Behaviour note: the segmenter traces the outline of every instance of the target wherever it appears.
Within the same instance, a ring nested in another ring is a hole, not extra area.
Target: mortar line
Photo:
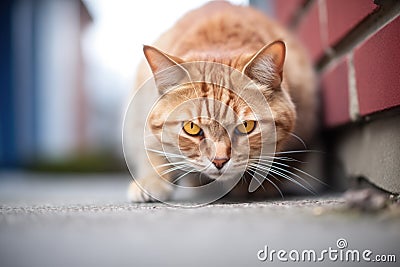
[[[342,39],[331,48],[331,51],[325,51],[325,53],[316,65],[317,72],[322,72],[332,64],[338,61],[348,53],[356,48],[361,44],[387,25],[399,16],[400,12],[400,1],[396,0],[387,0],[382,3],[375,11],[361,21]]]
[[[354,64],[354,56],[353,51],[351,51],[348,56],[347,64],[348,66],[348,84],[349,92],[348,90],[349,98],[349,116],[352,121],[356,121],[360,118],[359,113],[360,113],[359,109],[358,94],[356,82],[356,74]]]
[[[295,31],[297,28],[299,24],[305,15],[309,10],[313,4],[316,0],[305,0],[303,4],[298,11],[294,15],[291,19],[289,23],[289,28],[293,31]]]
[[[322,43],[322,47],[327,47],[329,46],[328,37],[328,17],[326,5],[326,1],[324,0],[318,0],[318,14],[320,30],[320,38]]]

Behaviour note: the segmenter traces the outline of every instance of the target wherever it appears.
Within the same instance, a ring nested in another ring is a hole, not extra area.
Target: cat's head
[[[234,177],[242,168],[246,169],[249,161],[259,159],[263,150],[263,146],[272,146],[279,149],[289,134],[293,130],[296,116],[294,106],[287,92],[282,87],[283,67],[285,56],[285,46],[283,42],[277,41],[264,47],[256,53],[251,55],[241,55],[231,60],[210,59],[214,61],[230,64],[230,68],[220,64],[211,64],[210,61],[191,64],[196,58],[184,60],[164,53],[153,47],[145,46],[144,53],[153,73],[160,97],[148,118],[147,124],[153,135],[159,138],[160,144],[169,160],[185,166],[186,170],[193,170],[201,172],[214,179],[218,179],[223,172],[225,177]],[[244,76],[251,84],[242,81]],[[203,79],[193,79],[194,75]]]

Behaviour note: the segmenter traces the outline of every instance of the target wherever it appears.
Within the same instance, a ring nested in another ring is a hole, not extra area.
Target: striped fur
[[[186,157],[186,162],[189,167],[205,174],[215,180],[221,172],[211,164],[213,158],[220,157],[229,159],[222,170],[229,174],[225,177],[234,177],[241,164],[245,164],[247,157],[259,157],[263,144],[274,145],[278,151],[289,149],[287,140],[292,132],[307,140],[315,129],[316,107],[314,76],[312,68],[307,56],[295,39],[277,24],[251,8],[234,6],[224,2],[213,2],[187,14],[170,30],[160,37],[154,47],[145,46],[144,51],[147,61],[154,76],[160,98],[148,118],[148,128],[155,138],[152,144],[156,149],[161,146],[168,151],[177,151]],[[247,136],[235,135],[235,127],[246,120],[257,120],[256,129]],[[235,84],[237,72],[250,78],[257,87],[245,89],[246,100],[242,98],[241,85]],[[184,121],[192,121],[201,127],[203,132],[202,136],[190,136],[181,129]],[[142,84],[146,78],[151,76],[146,66],[141,65],[137,81],[138,85]],[[143,163],[139,171],[139,178],[146,185],[150,165]],[[173,181],[180,172],[171,172],[165,175],[161,173],[168,168],[162,168],[156,172],[166,180]],[[148,200],[136,192],[137,189],[133,183],[130,190],[131,199],[135,201]],[[271,113],[255,114],[254,109],[265,110],[267,105],[260,98],[260,92],[268,103]],[[218,63],[214,65],[198,63],[193,69],[185,68],[185,63],[198,61]],[[154,181],[147,188],[149,193],[160,190]],[[201,81],[188,82],[194,72],[202,77]],[[159,162],[165,164],[174,160],[166,157]],[[236,71],[218,67],[218,64],[229,66]],[[171,192],[166,189],[163,197],[168,198]],[[219,81],[213,84],[206,83],[207,80]],[[153,155],[159,161],[159,155]]]

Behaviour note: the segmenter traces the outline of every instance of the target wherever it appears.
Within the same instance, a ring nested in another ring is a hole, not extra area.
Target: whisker
[[[249,164],[255,164],[255,165],[264,163],[265,166],[267,164],[264,162],[272,162],[272,163],[275,161],[271,161],[264,159],[256,159],[258,160],[253,160],[249,161]]]
[[[289,132],[290,135],[296,139],[301,142],[301,144],[305,147],[303,148],[307,149],[307,147],[304,141],[298,136],[292,132]]]
[[[310,189],[306,187],[302,184],[291,177],[275,169],[272,169],[271,167],[270,172],[273,172],[271,173],[275,174],[292,182],[299,186],[310,193],[314,195],[316,195],[315,191],[312,188]]]
[[[272,156],[262,155],[258,158],[266,158],[276,160],[288,161],[292,162],[307,163],[303,161],[302,161],[289,157],[281,156],[283,157],[277,156]],[[255,159],[257,159],[256,157]]]
[[[253,172],[257,173],[262,176],[262,178],[266,180],[271,183],[280,194],[283,199],[284,197],[282,192],[276,184],[270,179],[265,175],[260,174],[258,171],[259,170],[254,169],[254,167],[253,166],[249,166],[249,170],[250,168]],[[260,184],[263,188],[265,192],[266,191],[262,184],[255,176],[253,176]]]
[[[267,174],[269,175],[275,179],[276,181],[281,182],[281,180],[277,178],[277,177],[270,173]]]
[[[245,176],[242,176],[240,180],[241,180],[241,184],[240,184],[242,187],[245,181]],[[246,170],[245,169],[245,173],[249,173],[248,174],[250,173]]]
[[[297,184],[308,191],[314,194],[315,194],[315,192],[312,185],[307,181],[303,178],[285,169],[277,167],[278,166],[269,166],[271,165],[263,166],[262,164],[256,165],[253,163],[252,162],[252,166],[260,169],[274,173],[288,180],[293,182],[293,183]],[[311,190],[307,188],[303,185],[297,181],[293,178],[285,174],[280,172],[281,171],[282,171],[295,176],[308,185],[311,189]]]
[[[275,164],[286,167],[291,168],[301,173],[326,186],[328,186],[329,185],[319,179],[304,171],[293,166],[279,162],[267,160],[268,159],[263,159],[259,161],[267,161],[267,162]]]
[[[258,179],[254,174],[253,177],[253,178],[257,180],[257,181],[260,185],[265,192],[266,190],[264,186],[263,187],[263,182]],[[260,177],[261,179],[263,178],[261,177]]]
[[[168,167],[167,166],[175,165],[179,165],[186,164],[186,161],[181,161],[179,162],[171,162],[159,165],[154,168]]]
[[[279,168],[281,167],[266,165],[271,168],[275,168],[277,170],[282,171],[290,175],[293,175],[298,178],[309,186],[311,187],[309,188],[313,188],[311,184],[306,180],[300,176],[290,171],[283,168]],[[263,166],[262,164],[259,165]],[[262,168],[261,166],[260,168]]]
[[[156,153],[169,157],[186,158],[185,156],[173,153],[163,151],[159,150],[152,149],[148,148],[145,148],[145,150]]]
[[[186,171],[183,175],[181,175],[177,178],[172,181],[172,183],[176,183],[177,182],[185,176],[189,174],[190,173],[194,172],[194,170],[188,170],[190,171]]]
[[[287,154],[298,153],[324,153],[323,151],[315,150],[294,150],[292,151],[285,151],[270,153],[266,153],[264,154],[275,155]]]
[[[182,170],[187,171],[187,168],[189,167],[181,166],[177,166],[170,168],[166,170],[161,173],[160,172],[160,176],[163,176],[171,172],[178,170]]]
[[[145,150],[152,152],[163,154],[172,154],[177,155],[179,154],[164,151],[162,150],[158,150],[149,148],[145,148]]]
[[[265,192],[266,190],[264,186],[263,187],[263,182],[262,182],[253,174],[255,173],[261,176],[263,176],[263,175],[257,172],[257,171],[250,168],[251,171],[253,171],[252,178],[256,179],[257,181],[263,189]],[[265,177],[259,177],[262,179]]]

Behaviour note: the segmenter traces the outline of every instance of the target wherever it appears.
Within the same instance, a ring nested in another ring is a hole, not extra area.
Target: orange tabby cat
[[[140,185],[132,181],[128,194],[132,201],[140,202],[156,199],[161,201],[169,199],[173,192],[173,187],[157,177],[173,182],[189,169],[191,173],[200,173],[211,179],[220,179],[221,172],[225,174],[223,179],[230,179],[235,176],[240,168],[245,168],[247,173],[254,171],[254,165],[249,164],[249,160],[260,159],[260,147],[268,142],[269,135],[259,133],[269,131],[267,120],[251,113],[248,103],[225,87],[201,82],[179,85],[180,71],[185,72],[185,65],[176,71],[157,76],[161,72],[178,65],[190,62],[214,62],[230,66],[249,78],[258,86],[257,90],[248,90],[248,99],[255,108],[265,109],[266,105],[259,103],[257,93],[261,93],[268,101],[274,123],[276,135],[275,142],[277,152],[295,148],[289,140],[293,133],[304,140],[309,140],[313,133],[316,125],[316,99],[314,75],[311,63],[296,39],[280,26],[260,12],[249,7],[235,6],[228,3],[216,1],[190,12],[178,21],[175,26],[161,36],[154,46],[144,46],[144,53],[151,70],[155,77],[155,82],[158,90],[148,91],[142,101],[155,101],[161,96],[147,119],[147,126],[154,137],[149,151],[135,151],[136,171],[135,176]],[[144,63],[140,66],[137,78],[137,88],[152,75]],[[218,108],[210,109],[210,101],[217,101],[232,109],[236,115],[227,115]],[[135,128],[143,129],[147,115],[137,111]],[[206,66],[198,71],[205,77],[218,74],[218,68],[210,68]],[[138,130],[129,137],[143,143],[143,130]],[[176,133],[176,138],[170,140],[157,138],[164,132]],[[205,100],[195,105],[184,105],[185,101],[200,97]],[[179,155],[163,152],[160,147],[177,148]],[[282,172],[274,172],[275,176],[289,180],[293,179]],[[172,118],[167,116],[179,107],[179,114]]]

